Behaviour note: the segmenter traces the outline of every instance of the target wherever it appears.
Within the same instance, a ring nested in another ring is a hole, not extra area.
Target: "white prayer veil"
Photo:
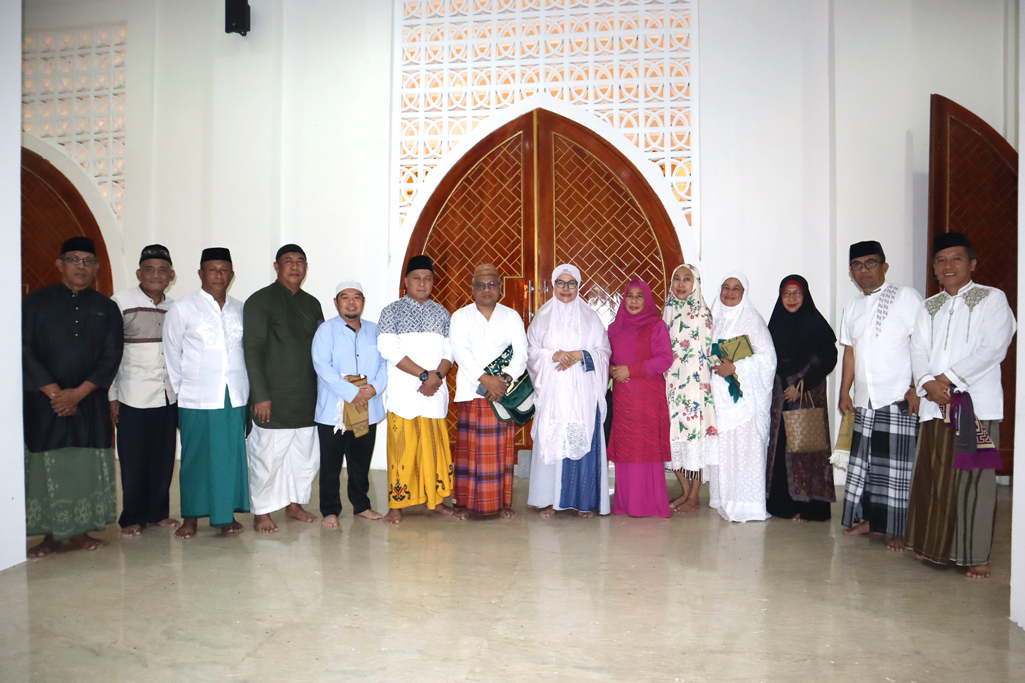
[[[535,387],[536,410],[531,433],[535,448],[543,463],[550,464],[562,459],[579,460],[591,450],[597,411],[599,420],[604,420],[606,409],[605,395],[611,350],[606,331],[599,317],[578,295],[567,304],[554,297],[539,309],[528,330],[528,370]],[[568,370],[559,372],[551,356],[560,351],[588,351],[594,365],[594,372],[585,372],[583,364],[578,364]],[[581,284],[580,271],[572,265],[564,264],[553,269],[552,286],[559,276],[568,273]]]
[[[713,326],[713,342],[722,339],[729,339],[744,332],[731,333],[731,330],[735,329],[745,309],[753,309],[749,295],[749,285],[746,276],[738,272],[732,272],[725,275],[720,282],[720,287],[716,290],[712,306]],[[721,302],[721,287],[729,278],[735,278],[740,282],[744,290],[741,301],[735,306],[727,306]]]

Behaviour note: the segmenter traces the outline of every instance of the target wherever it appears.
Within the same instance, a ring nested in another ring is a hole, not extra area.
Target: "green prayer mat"
[[[55,541],[65,541],[85,533],[102,531],[116,520],[116,479],[113,449],[81,448],[70,447],[34,453],[25,450],[26,516],[27,536],[51,535]]]

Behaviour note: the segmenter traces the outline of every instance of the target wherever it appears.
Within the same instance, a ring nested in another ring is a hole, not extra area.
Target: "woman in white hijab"
[[[717,299],[712,307],[713,327],[712,338],[716,343],[746,334],[754,354],[735,363],[725,359],[713,371],[713,387],[717,425],[719,433],[719,464],[709,468],[710,506],[717,509],[723,518],[737,522],[767,519],[765,486],[767,445],[769,435],[771,398],[776,362],[776,356],[771,336],[764,320],[748,299],[748,279],[740,273],[730,273],[724,278]],[[726,378],[734,374],[742,394],[731,390]]]
[[[534,400],[536,407],[531,434],[533,442],[528,504],[540,508],[542,517],[549,518],[558,510],[575,509],[580,517],[591,517],[595,510],[604,515],[610,512],[607,463],[603,427],[606,411],[605,399],[611,350],[606,331],[599,317],[578,295],[581,282],[580,271],[572,265],[563,264],[553,270],[554,297],[539,309],[527,332],[528,350],[528,370],[535,388]]]

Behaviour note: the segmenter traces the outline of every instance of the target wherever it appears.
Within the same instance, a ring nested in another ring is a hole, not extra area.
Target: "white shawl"
[[[730,395],[725,379],[713,374],[713,387],[717,425],[720,432],[729,431],[745,424],[755,417],[759,435],[767,439],[769,430],[771,399],[776,363],[776,356],[771,336],[763,318],[750,302],[748,295],[748,279],[742,274],[734,272],[726,275],[721,282],[733,277],[739,280],[745,289],[741,302],[732,307],[723,305],[718,291],[712,306],[714,342],[747,334],[755,355],[736,362],[736,374],[744,395],[735,403]]]
[[[528,350],[528,370],[535,388],[534,400],[536,407],[531,434],[535,448],[543,463],[550,464],[563,459],[579,460],[591,450],[595,426],[596,406],[600,412],[600,420],[604,420],[607,408],[605,399],[611,350],[606,330],[597,314],[578,296],[567,304],[553,298],[539,309],[527,332]],[[551,357],[559,351],[588,351],[594,364],[594,372],[585,372],[582,362],[560,373]],[[555,279],[568,272],[580,283],[580,271],[571,265],[560,265],[554,271],[552,276],[553,288]]]

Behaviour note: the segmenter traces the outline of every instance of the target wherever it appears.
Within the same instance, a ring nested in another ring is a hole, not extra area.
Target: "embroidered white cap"
[[[364,293],[362,286],[358,281],[352,280],[346,280],[337,284],[335,290],[335,297],[337,297],[339,293],[346,289],[354,289],[358,291],[362,294]]]

